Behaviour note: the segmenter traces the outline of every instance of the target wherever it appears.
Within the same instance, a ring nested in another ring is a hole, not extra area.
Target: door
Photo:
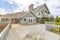
[[[31,19],[29,19],[29,24],[32,24],[33,22],[33,20]]]

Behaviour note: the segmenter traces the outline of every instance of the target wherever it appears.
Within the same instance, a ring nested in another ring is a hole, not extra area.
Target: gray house
[[[50,14],[49,9],[48,9],[46,4],[43,4],[39,6],[36,8],[33,7],[33,5],[32,3],[29,7],[29,11],[27,12],[17,12],[13,14],[6,14],[0,17],[0,21],[13,22],[15,22],[23,24],[33,24],[38,22],[38,20],[39,22],[42,17],[50,17]]]

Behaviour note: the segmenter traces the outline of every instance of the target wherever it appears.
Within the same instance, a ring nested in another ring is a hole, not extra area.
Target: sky
[[[0,0],[0,14],[2,14],[11,13],[11,14],[15,12],[26,11],[28,11],[28,7],[30,4],[34,4],[34,7],[37,7],[45,3],[46,3],[51,13],[51,15],[55,16],[59,15],[57,16],[60,16],[60,0]]]

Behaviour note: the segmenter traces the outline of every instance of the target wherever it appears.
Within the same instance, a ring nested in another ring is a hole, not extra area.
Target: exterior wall
[[[49,11],[43,6],[41,6],[39,7],[33,11],[35,15],[39,18],[45,17],[49,15],[49,14],[44,11]]]
[[[20,19],[20,23],[23,24],[32,24],[37,22],[37,18],[31,13],[30,13],[26,15]],[[24,20],[25,18],[25,22]],[[32,23],[31,21],[32,19]]]

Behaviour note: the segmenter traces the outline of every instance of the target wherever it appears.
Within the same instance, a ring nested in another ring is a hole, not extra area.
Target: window
[[[43,13],[43,11],[40,12]]]
[[[33,17],[31,15],[28,17]]]
[[[37,15],[40,15],[40,11],[39,14]]]
[[[45,15],[44,11],[41,11],[42,15],[45,16]]]
[[[31,21],[32,23],[32,18]]]
[[[23,20],[26,21],[26,19]]]
[[[33,20],[36,21],[36,19]]]
[[[29,22],[32,22],[32,19],[29,19]]]
[[[29,21],[30,23],[30,18]]]
[[[11,20],[14,21],[14,19]]]

